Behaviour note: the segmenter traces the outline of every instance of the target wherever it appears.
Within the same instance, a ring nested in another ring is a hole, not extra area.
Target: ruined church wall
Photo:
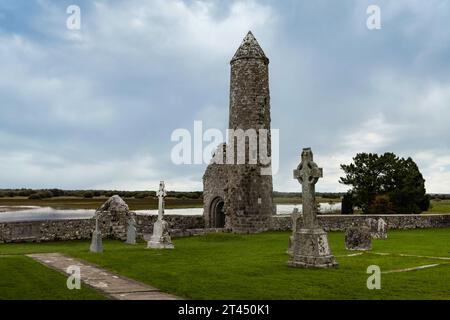
[[[214,200],[219,196],[224,202],[226,197],[226,187],[228,180],[228,170],[229,166],[225,164],[210,164],[207,168],[203,177],[203,190],[204,218],[206,227],[211,227],[211,205]]]

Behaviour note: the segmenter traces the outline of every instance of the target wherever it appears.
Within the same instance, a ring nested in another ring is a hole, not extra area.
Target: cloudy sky
[[[0,0],[0,188],[30,187],[34,188],[154,190],[162,178],[170,190],[202,190],[201,178],[206,165],[174,165],[171,160],[171,133],[178,128],[193,130],[194,120],[202,120],[204,128],[226,129],[228,122],[229,61],[248,30],[252,30],[270,60],[272,127],[280,130],[280,171],[274,177],[274,189],[280,191],[300,191],[300,185],[291,176],[303,147],[312,146],[317,164],[324,168],[324,177],[317,185],[317,191],[345,191],[346,187],[338,184],[341,163],[348,163],[357,152],[393,152],[401,156],[411,156],[418,164],[426,180],[427,192],[450,194],[450,2],[445,0],[423,0],[369,1],[360,0],[292,1],[267,0],[213,1],[151,0],[103,1]],[[381,7],[381,30],[368,30],[366,9],[371,3]],[[66,8],[73,3],[81,8],[81,30],[68,30]]]

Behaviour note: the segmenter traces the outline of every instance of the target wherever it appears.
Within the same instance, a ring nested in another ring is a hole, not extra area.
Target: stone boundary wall
[[[0,243],[7,242],[45,241],[65,240],[90,239],[92,233],[95,228],[95,219],[74,219],[72,220],[46,220],[40,221],[12,222],[0,223]]]
[[[353,224],[356,225],[368,225],[371,220],[370,219],[376,220],[382,218],[387,224],[388,229],[405,229],[428,228],[439,228],[450,227],[450,214],[432,214],[414,215],[409,215],[318,215],[318,221],[320,226],[326,231],[343,231]],[[290,215],[278,215],[276,216],[272,216],[272,230],[283,231],[292,230],[292,219]],[[298,223],[301,223],[302,219],[300,216]]]
[[[185,233],[186,230],[193,229],[202,229],[205,227],[204,218],[202,215],[187,216],[183,215],[165,215],[164,220],[168,222],[169,228],[171,235],[181,234],[190,234],[189,231]],[[136,215],[136,226],[137,238],[144,238],[144,235],[149,234],[150,236],[153,232],[153,225],[157,219],[157,215]]]
[[[91,235],[95,228],[95,219],[65,219],[63,220],[51,220],[11,222],[0,223],[0,243],[11,242],[24,242],[31,241],[35,242],[63,240],[82,240],[91,239]],[[168,222],[172,234],[181,236],[186,235],[198,234],[198,229],[204,229],[204,221],[203,216],[194,216],[168,215],[163,218]],[[99,227],[104,237],[109,238],[125,240],[126,236],[126,218],[122,218],[117,224],[111,224],[109,220],[104,221],[100,220]],[[136,223],[137,239],[143,239],[145,234],[152,234],[153,230],[153,225],[157,218],[157,215],[136,215]]]
[[[69,220],[52,220],[0,223],[0,243],[9,242],[72,240],[90,239],[95,226],[95,219],[71,219]],[[370,219],[383,218],[389,229],[405,229],[450,227],[450,214],[429,214],[425,215],[318,215],[318,222],[327,231],[342,231],[353,224],[358,225],[367,224]],[[172,237],[194,235],[206,232],[218,232],[223,230],[215,229],[206,229],[203,216],[166,215],[164,219],[168,222]],[[142,239],[153,233],[153,223],[157,220],[157,215],[136,215],[137,239]],[[122,239],[126,228],[123,224],[113,227],[107,222],[100,224],[100,228],[105,238]],[[292,230],[292,219],[290,215],[271,216],[272,230],[281,231]]]

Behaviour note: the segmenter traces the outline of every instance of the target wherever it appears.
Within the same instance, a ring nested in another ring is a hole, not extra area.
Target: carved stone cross
[[[302,184],[302,194],[303,228],[314,228],[318,227],[316,214],[315,193],[315,185],[319,179],[323,176],[322,168],[319,168],[316,163],[313,162],[313,154],[310,148],[304,148],[301,157],[301,162],[294,172],[294,177]]]
[[[158,220],[162,220],[163,219],[164,209],[164,197],[166,197],[167,193],[166,193],[164,181],[160,181],[159,189],[155,196],[157,196],[159,200],[158,205]]]

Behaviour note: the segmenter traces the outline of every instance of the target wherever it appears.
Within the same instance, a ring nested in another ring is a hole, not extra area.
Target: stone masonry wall
[[[216,220],[214,204],[218,201],[224,201],[226,196],[226,186],[228,182],[228,166],[225,162],[226,152],[226,145],[224,144],[219,145],[211,163],[208,166],[203,176],[203,202],[204,206],[203,208],[205,224],[206,227],[216,227],[217,223]],[[217,164],[213,161],[219,162]]]
[[[362,225],[367,224],[368,220],[382,218],[387,224],[388,229],[404,229],[427,228],[431,228],[450,227],[450,215],[440,214],[429,214],[425,215],[319,215],[318,218],[319,225],[326,231],[343,231],[353,224],[358,225]],[[283,231],[292,230],[292,219],[290,215],[278,215],[272,217],[272,230]],[[300,216],[298,223],[302,221]]]
[[[175,215],[165,215],[164,220],[168,222],[169,228],[171,234],[179,232],[184,230],[191,229],[201,229],[205,228],[204,218],[200,215],[191,216]],[[137,237],[142,239],[145,234],[153,234],[153,225],[157,219],[157,215],[136,215],[136,225]]]
[[[91,235],[95,228],[95,219],[68,219],[66,220],[49,220],[37,221],[0,223],[0,243],[11,242],[22,242],[31,241],[35,242],[65,240],[84,240],[91,239]],[[192,216],[168,215],[163,218],[169,223],[172,234],[190,235],[184,231],[190,229],[204,229],[204,221],[203,216]],[[99,226],[104,238],[108,238],[124,240],[126,237],[126,223],[124,219],[112,223],[106,219],[100,220]],[[150,216],[138,215],[136,217],[137,227],[137,236],[142,239],[145,234],[152,234],[153,230],[153,225],[157,218],[155,215]]]
[[[74,219],[72,220],[49,220],[41,221],[0,223],[0,243],[11,242],[73,240],[89,240],[95,227],[95,219]],[[387,224],[389,229],[441,228],[450,226],[450,215],[436,214],[428,215],[351,215],[347,216],[341,215],[324,215],[318,216],[319,224],[327,231],[342,231],[353,224],[360,225],[364,224],[370,219],[383,218]],[[169,224],[170,231],[173,236],[186,236],[208,232],[216,232],[220,230],[205,228],[203,216],[194,216],[168,215],[164,217]],[[146,235],[152,235],[153,225],[158,216],[153,216],[136,215],[138,238],[142,239]],[[271,217],[271,230],[284,231],[291,231],[292,220],[290,215],[279,215]],[[110,225],[106,222],[99,225],[105,238],[121,239],[121,236],[114,235]]]
[[[16,222],[0,223],[0,243],[7,242],[44,241],[69,240],[90,239],[92,233],[95,228],[95,219],[74,219],[72,220],[49,220],[25,222]]]

